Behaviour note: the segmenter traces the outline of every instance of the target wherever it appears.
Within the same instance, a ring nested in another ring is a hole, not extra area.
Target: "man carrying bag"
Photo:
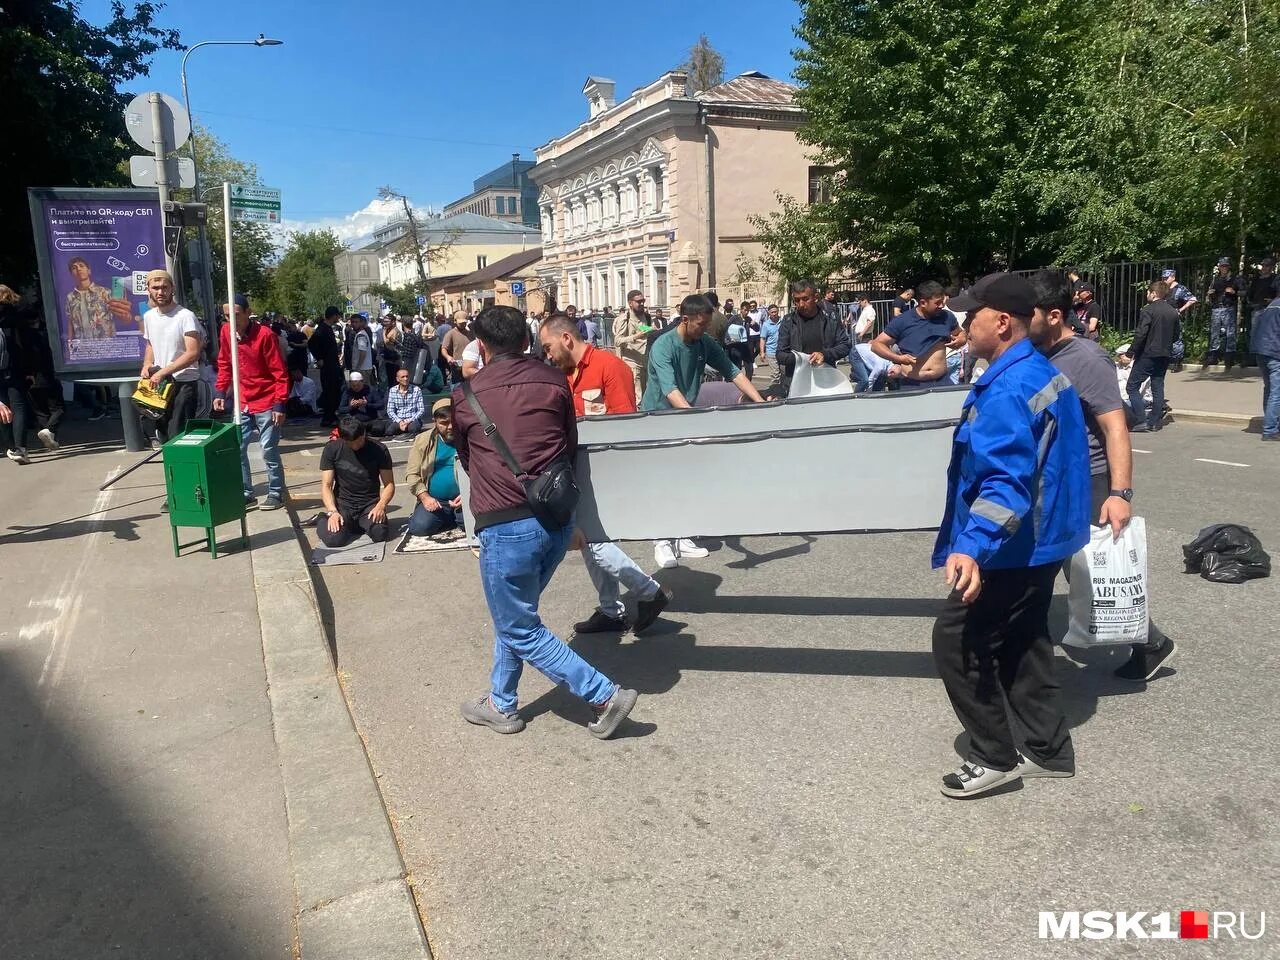
[[[577,493],[570,468],[577,449],[575,409],[565,378],[558,370],[524,354],[528,334],[522,313],[510,307],[490,307],[474,323],[485,366],[453,394],[456,450],[470,481],[470,506],[481,547],[480,564],[482,584],[496,633],[490,693],[462,705],[464,720],[506,734],[518,733],[526,723],[516,712],[518,683],[525,661],[588,702],[596,716],[587,729],[600,740],[612,736],[635,705],[637,692],[619,686],[591,666],[543,625],[538,613],[538,600],[571,542]]]

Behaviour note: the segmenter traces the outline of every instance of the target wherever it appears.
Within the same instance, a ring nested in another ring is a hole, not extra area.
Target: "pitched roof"
[[[528,267],[542,258],[541,246],[517,253],[512,254],[467,275],[456,281],[456,285],[469,286],[488,283],[515,273]]]
[[[697,94],[696,99],[714,103],[769,104],[792,105],[797,86],[773,79],[757,71],[749,71]]]

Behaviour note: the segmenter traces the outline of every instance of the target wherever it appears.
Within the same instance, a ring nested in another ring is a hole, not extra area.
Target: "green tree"
[[[208,226],[215,299],[220,303],[226,298],[225,233],[221,192],[213,189],[225,182],[244,185],[257,185],[261,183],[256,164],[233,157],[225,144],[206,128],[198,124],[193,134],[199,162],[201,179],[208,205]],[[235,221],[232,225],[236,286],[238,291],[247,294],[256,306],[268,297],[270,290],[269,268],[277,256],[274,238],[267,224],[250,221]],[[197,201],[191,190],[175,191],[175,198],[187,202]]]
[[[953,280],[997,262],[1016,264],[1032,252],[1027,241],[1044,230],[1028,188],[1046,159],[1057,155],[1052,129],[1043,129],[1063,65],[1074,63],[1073,48],[1088,27],[1079,23],[1078,3],[1065,0],[875,0],[806,0],[797,34],[806,46],[797,51],[798,101],[808,116],[800,138],[818,148],[821,162],[833,168],[832,224],[856,266],[895,275],[930,271],[944,272]]]
[[[706,35],[701,33],[696,44],[690,48],[688,61],[680,65],[680,69],[688,74],[687,88],[690,95],[702,92],[723,82],[725,62],[723,56],[712,47]]]
[[[0,234],[0,277],[15,286],[34,278],[36,270],[26,194],[27,186],[124,186],[117,169],[133,150],[125,129],[123,112],[132,95],[120,89],[147,72],[151,57],[159,48],[182,49],[177,31],[156,26],[156,15],[163,5],[155,2],[126,3],[112,0],[110,20],[103,25],[92,24],[79,15],[79,4],[70,0],[22,0],[0,4],[0,87],[8,104],[0,144],[0,219],[8,228]]]
[[[414,284],[408,284],[401,287],[393,287],[381,282],[369,284],[364,291],[376,297],[387,303],[390,310],[399,316],[408,315],[414,315],[420,310],[415,299],[420,294],[427,296]]]
[[[332,230],[291,232],[280,261],[271,274],[271,287],[266,301],[270,307],[293,317],[318,316],[330,305],[341,306],[345,301],[337,277],[333,258],[344,248]]]
[[[832,208],[827,204],[803,205],[794,197],[776,193],[780,209],[764,215],[752,215],[749,219],[763,248],[759,260],[764,272],[775,280],[775,292],[781,297],[788,282],[803,279],[811,279],[821,282],[842,272],[848,262],[848,255],[832,219]],[[753,265],[740,259],[736,266],[737,277],[753,281],[758,274]]]

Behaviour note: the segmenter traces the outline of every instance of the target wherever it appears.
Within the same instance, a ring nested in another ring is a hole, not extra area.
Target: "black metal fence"
[[[1164,269],[1175,269],[1177,280],[1189,289],[1201,302],[1188,312],[1193,319],[1204,308],[1205,293],[1215,269],[1217,258],[1212,256],[1174,258],[1157,261],[1138,261],[1107,264],[1092,270],[1081,270],[1081,279],[1094,286],[1094,300],[1100,308],[1103,328],[1128,333],[1136,328],[1139,312],[1146,303],[1146,290],[1151,281],[1160,279]],[[1014,271],[1023,276],[1033,276],[1038,270]]]

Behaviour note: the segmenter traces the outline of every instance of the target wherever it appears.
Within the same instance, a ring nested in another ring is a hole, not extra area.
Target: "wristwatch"
[[[1122,489],[1112,489],[1108,492],[1110,497],[1118,497],[1125,500],[1127,502],[1132,502],[1134,491],[1132,488],[1126,488]]]

